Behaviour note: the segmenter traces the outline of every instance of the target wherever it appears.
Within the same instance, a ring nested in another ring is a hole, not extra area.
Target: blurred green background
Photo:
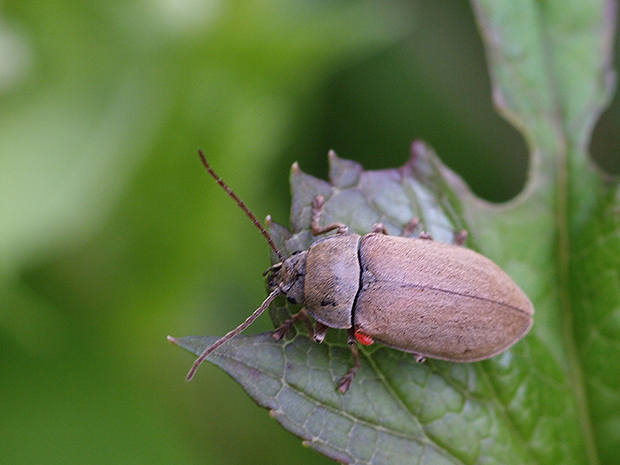
[[[277,221],[288,225],[290,165],[297,160],[304,171],[326,178],[328,149],[375,170],[405,163],[411,140],[423,137],[449,166],[463,176],[478,195],[498,202],[516,196],[525,181],[528,151],[521,136],[494,112],[482,45],[469,4],[465,1],[227,0],[6,0],[0,4],[0,419],[0,463],[21,464],[115,463],[238,464],[332,463],[304,446],[253,403],[229,377],[206,363],[191,384],[183,381],[193,358],[165,340],[166,335],[223,334],[244,320],[266,296],[262,272],[269,264],[269,249],[253,226],[204,172],[196,153],[200,146],[222,176],[262,219],[268,212]],[[618,108],[616,102],[597,126],[591,148],[600,164],[618,172]],[[250,331],[266,331],[272,326],[265,315]]]

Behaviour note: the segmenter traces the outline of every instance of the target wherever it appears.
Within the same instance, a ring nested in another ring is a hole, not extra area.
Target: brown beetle
[[[324,199],[318,195],[313,205],[312,232],[317,236],[337,229],[336,234],[316,240],[309,248],[284,259],[261,224],[234,192],[213,171],[201,151],[201,159],[209,172],[254,222],[281,260],[267,271],[271,293],[259,308],[241,325],[208,347],[195,362],[188,376],[189,381],[203,360],[218,347],[242,331],[254,321],[278,295],[285,294],[292,302],[304,305],[303,309],[275,330],[273,335],[276,340],[280,340],[298,319],[305,322],[316,341],[322,341],[328,328],[349,330],[349,340],[355,360],[354,365],[337,384],[341,392],[347,391],[360,365],[356,340],[365,345],[376,342],[413,354],[420,363],[428,357],[455,362],[473,362],[489,358],[506,350],[522,338],[532,326],[534,309],[529,299],[512,279],[489,259],[461,245],[467,234],[458,234],[455,245],[432,241],[428,235],[422,234],[417,238],[388,236],[380,224],[375,225],[372,232],[363,236],[349,233],[345,225],[335,223],[321,228],[319,224]],[[317,321],[314,330],[308,314]],[[416,225],[413,221],[405,230],[411,230]]]

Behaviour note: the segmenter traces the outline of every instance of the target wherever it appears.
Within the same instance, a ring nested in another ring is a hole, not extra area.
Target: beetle
[[[464,231],[457,235],[454,244],[436,242],[425,232],[416,237],[389,236],[381,224],[376,224],[367,235],[352,234],[344,224],[336,223],[321,227],[319,223],[324,203],[323,197],[317,196],[313,203],[311,229],[316,237],[335,230],[335,233],[312,242],[308,249],[284,258],[265,229],[249,209],[212,169],[203,153],[198,151],[204,166],[217,182],[237,203],[267,239],[280,261],[266,271],[270,294],[262,304],[246,321],[205,349],[194,363],[187,377],[190,381],[203,360],[216,349],[248,327],[282,293],[292,302],[303,305],[302,310],[287,320],[273,332],[274,339],[280,340],[298,320],[304,321],[315,341],[322,343],[328,328],[348,330],[348,340],[354,359],[354,364],[338,383],[337,388],[343,393],[349,389],[361,362],[357,342],[366,345],[376,342],[412,354],[418,363],[430,358],[458,362],[474,362],[490,358],[508,349],[527,334],[533,323],[534,308],[527,296],[513,280],[492,261],[480,254],[462,246],[467,236]],[[405,233],[411,232],[418,225],[415,219],[405,227]],[[317,322],[313,328],[310,316]]]

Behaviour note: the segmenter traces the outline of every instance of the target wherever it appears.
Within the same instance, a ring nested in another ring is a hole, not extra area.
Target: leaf
[[[410,355],[377,345],[362,348],[362,366],[348,393],[340,395],[334,385],[353,363],[344,332],[331,330],[324,344],[313,344],[301,325],[285,341],[276,342],[267,334],[233,338],[207,359],[232,375],[260,405],[270,409],[275,419],[319,452],[344,463],[376,464],[409,463],[611,463],[620,451],[620,282],[620,208],[617,182],[607,182],[587,158],[587,146],[593,123],[609,100],[612,88],[611,51],[615,2],[521,2],[477,1],[473,3],[487,49],[497,108],[523,132],[531,151],[530,177],[521,196],[503,205],[490,205],[476,198],[456,175],[444,167],[428,147],[419,142],[413,144],[412,157],[402,168],[366,172],[355,162],[340,159],[331,152],[329,183],[306,175],[295,164],[292,171],[291,232],[272,222],[269,226],[275,241],[286,255],[306,248],[314,239],[308,231],[312,201],[318,193],[327,198],[322,223],[342,222],[358,233],[368,232],[373,224],[380,221],[394,235],[415,215],[436,240],[451,242],[454,232],[464,227],[471,234],[467,245],[492,258],[527,292],[537,309],[532,333],[510,350],[486,361],[466,365],[432,360],[417,365]],[[196,355],[217,338],[186,337],[174,341]],[[270,310],[276,324],[295,310],[278,298]]]

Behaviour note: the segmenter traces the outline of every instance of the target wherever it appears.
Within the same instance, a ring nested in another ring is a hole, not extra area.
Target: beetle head
[[[277,288],[286,295],[288,299],[294,303],[299,304],[303,303],[304,299],[304,280],[306,272],[306,263],[307,251],[302,251],[295,254],[283,261],[272,266],[266,273],[269,286],[272,291]]]

